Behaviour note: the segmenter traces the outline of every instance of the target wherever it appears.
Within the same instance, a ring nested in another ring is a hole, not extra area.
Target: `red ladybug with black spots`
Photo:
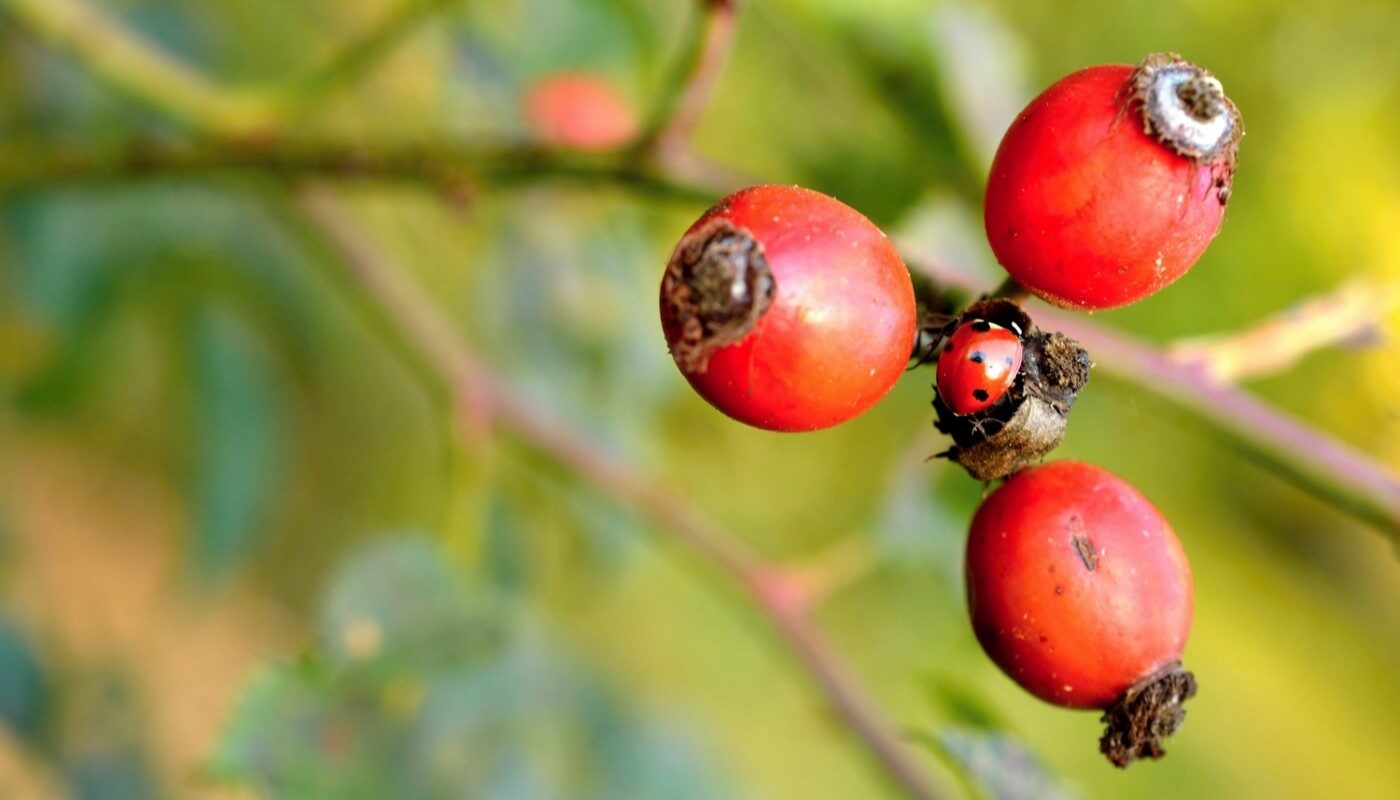
[[[943,402],[955,415],[964,416],[982,411],[996,404],[1014,383],[1022,362],[1023,346],[1018,332],[982,319],[964,322],[956,328],[938,358],[936,390]]]

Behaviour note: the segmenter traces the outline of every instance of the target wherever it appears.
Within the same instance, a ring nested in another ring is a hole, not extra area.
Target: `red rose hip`
[[[1100,747],[1120,767],[1139,757],[1160,757],[1161,739],[1175,730],[1185,715],[1180,702],[1195,693],[1194,678],[1179,667],[1191,624],[1193,605],[1191,572],[1179,540],[1158,510],[1130,484],[1097,466],[1062,460],[1018,472],[986,499],[972,521],[966,556],[968,602],[975,634],[989,656],[1005,673],[1038,698],[1064,707],[1105,709],[1109,728]]]
[[[799,187],[764,185],[742,190],[720,201],[688,229],[669,260],[661,285],[661,319],[674,360],[696,391],[716,408],[738,421],[774,431],[807,431],[836,425],[861,414],[887,393],[903,372],[915,343],[917,318],[911,279],[897,252],[882,232],[857,211],[828,196]]]
[[[1219,229],[1232,182],[1238,142],[1243,130],[1239,113],[1209,72],[1173,56],[1153,55],[1138,66],[1106,65],[1082,69],[1051,86],[1023,110],[1004,136],[990,171],[985,201],[985,225],[990,245],[1005,270],[1024,288],[1059,306],[1086,310],[1112,308],[1141,300],[1177,280],[1196,263]]]
[[[530,88],[523,101],[524,117],[534,138],[548,146],[593,152],[614,149],[627,143],[636,135],[638,127],[637,117],[632,108],[608,83],[596,77],[581,73],[561,73],[544,78]]]

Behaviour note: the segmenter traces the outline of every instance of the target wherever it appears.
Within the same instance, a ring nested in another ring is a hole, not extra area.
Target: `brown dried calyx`
[[[1215,187],[1223,204],[1229,197],[1240,140],[1244,133],[1242,117],[1234,103],[1226,96],[1220,83],[1210,72],[1183,59],[1178,54],[1151,54],[1136,68],[1129,82],[1130,104],[1140,110],[1145,132],[1161,141],[1176,152],[1203,165],[1219,167]]]
[[[948,324],[945,334],[968,320],[983,319],[1020,333],[1023,346],[1022,364],[1016,380],[1000,400],[983,411],[963,416],[954,414],[936,394],[933,405],[938,416],[934,427],[953,438],[954,445],[940,454],[965,468],[971,476],[984,482],[999,479],[1038,462],[1059,444],[1067,428],[1067,418],[1079,391],[1087,383],[1091,365],[1089,354],[1075,341],[1059,333],[1039,330],[1018,304],[1006,299],[985,299],[975,303]]]
[[[1100,743],[1101,752],[1115,765],[1123,769],[1138,758],[1159,758],[1166,754],[1162,742],[1180,727],[1185,718],[1184,701],[1196,695],[1197,687],[1193,674],[1183,668],[1179,662],[1173,662],[1130,688],[1118,702],[1105,711],[1102,720],[1107,726]]]
[[[674,326],[671,349],[675,361],[685,372],[703,372],[714,350],[739,341],[749,334],[771,304],[776,292],[776,286],[762,247],[749,232],[722,219],[716,219],[683,237],[670,259],[662,280],[661,299],[667,311],[668,325]]]

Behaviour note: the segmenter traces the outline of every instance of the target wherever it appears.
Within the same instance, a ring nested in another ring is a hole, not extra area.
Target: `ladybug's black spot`
[[[1014,364],[1014,359],[1010,356],[1006,356],[1004,360],[1005,365],[1009,367]]]
[[[977,320],[971,323],[971,328],[973,331],[981,333],[989,331],[991,328],[991,324],[984,320]]]
[[[973,363],[981,364],[986,360],[985,352],[978,350],[980,351],[975,351],[969,356],[969,360]]]
[[[985,389],[973,389],[972,395],[976,400],[984,402],[989,399],[989,394]]]

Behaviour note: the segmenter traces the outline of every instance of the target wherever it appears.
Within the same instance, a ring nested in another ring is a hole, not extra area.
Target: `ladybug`
[[[1001,399],[1014,382],[1022,363],[1023,347],[1019,334],[1013,330],[982,319],[976,319],[958,325],[937,360],[937,391],[944,404],[958,417],[979,412],[993,405]]]

